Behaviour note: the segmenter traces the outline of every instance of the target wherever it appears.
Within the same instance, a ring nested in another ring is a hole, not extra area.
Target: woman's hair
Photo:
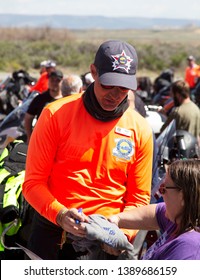
[[[189,229],[193,229],[200,232],[200,159],[189,159],[185,160],[178,160],[174,162],[168,166],[168,173],[175,185],[178,185],[181,189],[183,193],[184,205],[180,227],[177,230],[176,234],[180,234]]]

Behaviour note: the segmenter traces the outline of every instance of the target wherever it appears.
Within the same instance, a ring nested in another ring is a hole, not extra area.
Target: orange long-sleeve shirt
[[[185,81],[189,84],[190,88],[194,88],[195,86],[198,75],[198,71],[199,67],[197,64],[194,64],[193,67],[186,67],[185,74]]]
[[[37,82],[30,90],[30,92],[37,91],[40,93],[41,93],[47,90],[48,88],[48,74],[49,73],[46,72],[42,73]]]
[[[153,145],[152,135],[152,131],[145,119],[131,108],[127,109],[121,118],[107,122],[103,122],[95,119],[86,111],[80,94],[63,98],[48,105],[43,111],[34,129],[29,146],[26,165],[25,181],[23,185],[23,193],[28,202],[42,215],[54,223],[56,223],[56,217],[59,211],[64,205],[68,208],[77,208],[81,207],[86,215],[97,213],[107,217],[133,207],[137,207],[149,203],[151,182]]]

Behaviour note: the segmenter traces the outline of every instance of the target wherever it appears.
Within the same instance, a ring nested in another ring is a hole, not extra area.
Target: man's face
[[[188,59],[188,66],[191,67],[195,64],[195,61],[191,59]]]
[[[107,111],[112,111],[116,109],[123,100],[127,97],[129,90],[130,89],[120,87],[112,86],[113,85],[106,86],[101,84],[99,79],[98,74],[94,65],[92,65],[91,68],[91,72],[95,81],[94,84],[94,92],[96,97],[99,104],[102,108],[103,109]]]
[[[61,84],[62,79],[59,78],[55,76],[53,76],[49,78],[49,83],[48,81],[49,85],[49,89],[52,91],[57,92],[60,90]]]
[[[54,67],[47,67],[46,70],[48,74],[49,74],[57,69]]]

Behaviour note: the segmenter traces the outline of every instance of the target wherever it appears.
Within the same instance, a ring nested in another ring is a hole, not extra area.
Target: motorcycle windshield
[[[11,81],[12,80],[11,77],[8,76],[8,77],[4,79],[4,80],[0,82],[0,92],[4,90]]]
[[[25,114],[28,109],[29,106],[31,102],[35,97],[37,94],[38,96],[38,92],[34,91],[33,91],[25,101],[11,112],[4,118],[0,125],[0,132],[10,127],[16,127],[20,126],[24,118]]]
[[[164,159],[168,160],[168,143],[169,141],[175,133],[176,131],[176,121],[174,120],[173,119],[170,123],[157,138],[156,141],[158,149],[158,157],[162,158],[161,159],[161,160]]]
[[[162,197],[158,190],[159,190],[160,185],[164,179],[165,177],[166,172],[164,162],[164,160],[168,161],[169,159],[169,149],[168,144],[169,140],[173,137],[176,132],[176,122],[177,121],[173,120],[158,137],[156,140],[158,152],[157,153],[157,157],[158,167],[156,170],[157,174],[157,178],[156,182],[153,186],[152,184],[151,194],[151,198],[150,202],[152,203],[156,203],[162,201]]]

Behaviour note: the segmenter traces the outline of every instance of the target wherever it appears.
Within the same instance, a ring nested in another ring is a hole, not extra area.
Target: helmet
[[[186,159],[193,158],[199,158],[199,151],[197,138],[195,137],[190,133],[184,130],[176,130],[175,134],[172,136],[168,142],[167,147],[168,145],[168,157],[170,161],[173,161],[175,159],[179,159],[188,158]]]
[[[193,55],[189,55],[187,58],[187,60],[191,61],[195,61],[195,59]]]
[[[54,61],[48,60],[46,63],[46,68],[55,67],[56,67],[56,63]]]
[[[48,61],[45,60],[40,63],[40,67],[46,67]]]
[[[161,78],[171,83],[173,82],[174,77],[174,73],[173,69],[168,69],[164,70],[160,75],[160,79]]]

